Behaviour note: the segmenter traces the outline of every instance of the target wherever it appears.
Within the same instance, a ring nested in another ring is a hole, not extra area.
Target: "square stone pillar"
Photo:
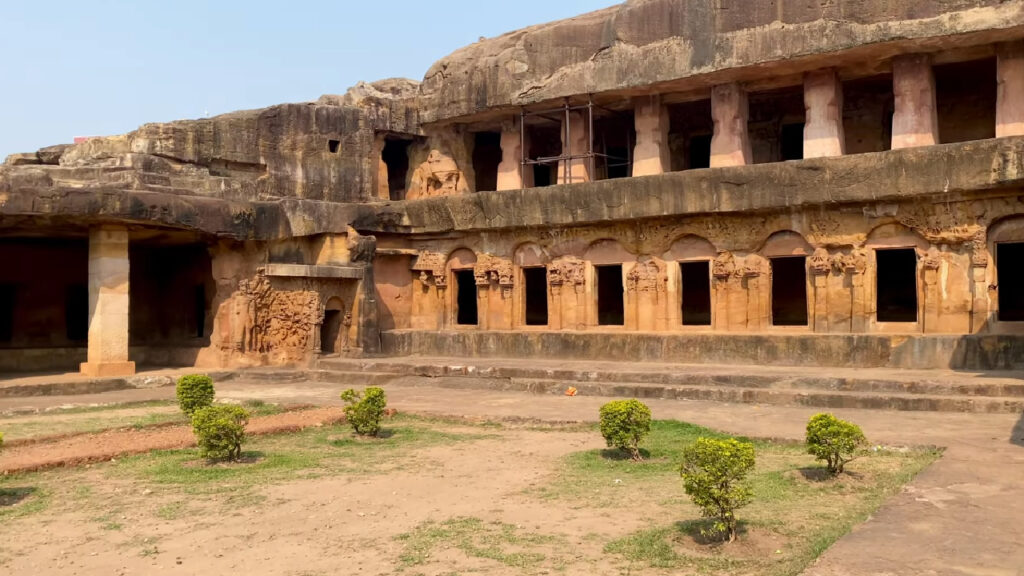
[[[632,176],[640,176],[664,173],[670,171],[670,152],[668,143],[669,123],[669,115],[666,107],[662,105],[660,96],[654,95],[635,99],[635,110],[634,115],[636,139],[633,156]]]
[[[930,58],[926,55],[917,54],[896,57],[893,61],[893,87],[895,104],[892,126],[892,149],[934,145],[939,142],[935,84]]]
[[[566,131],[565,120],[563,119],[561,128],[562,150],[563,155],[570,154],[575,155],[586,153],[589,147],[588,121],[581,112],[570,112],[569,117],[569,141],[566,140]],[[566,166],[569,165],[569,178],[568,183],[574,183],[589,182],[592,177],[589,166],[591,160],[583,158],[559,162],[557,184],[567,183],[565,179]]]
[[[843,123],[843,100],[842,85],[833,69],[827,69],[806,74],[804,80],[805,123],[803,157],[808,158],[840,156],[845,153],[845,141]]]
[[[1016,41],[1001,44],[997,46],[997,80],[996,137],[1003,137],[1024,135],[1024,41]]]
[[[711,146],[710,167],[717,167],[746,165],[751,163],[752,154],[748,134],[748,126],[749,110],[747,94],[737,83],[714,86],[711,95],[711,105],[714,128]]]
[[[89,317],[87,362],[80,365],[82,375],[97,377],[127,376],[135,373],[135,364],[129,360],[129,244],[127,228],[119,226],[104,226],[90,229],[88,273]]]
[[[529,146],[529,141],[525,138],[528,134],[521,134],[522,126],[519,131],[515,129],[514,121],[503,124],[500,144],[502,152],[502,159],[498,167],[497,190],[514,190],[533,187],[532,166],[523,166],[522,162],[523,156],[523,145]]]

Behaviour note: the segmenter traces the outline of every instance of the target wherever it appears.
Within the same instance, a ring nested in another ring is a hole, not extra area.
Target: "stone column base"
[[[126,362],[96,363],[85,362],[80,364],[80,371],[82,375],[93,377],[109,377],[130,376],[136,373],[135,363],[131,361]]]

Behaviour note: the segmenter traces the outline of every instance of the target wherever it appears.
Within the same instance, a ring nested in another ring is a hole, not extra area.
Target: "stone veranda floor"
[[[839,416],[859,423],[873,443],[936,445],[946,447],[946,454],[882,507],[875,516],[831,547],[805,574],[817,576],[874,575],[958,575],[1021,576],[1024,572],[1024,481],[1024,418],[1014,414],[971,414],[879,411],[846,409],[833,411]],[[535,395],[523,393],[386,385],[390,405],[401,411],[478,418],[524,418],[548,421],[593,421],[606,398]],[[766,406],[671,400],[649,400],[655,418],[683,420],[737,434],[800,439],[807,420],[818,408]],[[328,405],[340,405],[339,386],[320,382],[290,381],[249,381],[242,379],[218,384],[220,398]],[[0,399],[0,410],[173,398],[172,387],[144,390],[126,390],[90,395]]]

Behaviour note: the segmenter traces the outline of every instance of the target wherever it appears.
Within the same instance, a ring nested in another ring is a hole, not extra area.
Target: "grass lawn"
[[[797,575],[828,547],[857,524],[867,519],[881,504],[941,455],[936,449],[872,448],[868,455],[850,463],[845,474],[835,478],[826,477],[823,467],[798,443],[755,440],[757,466],[748,479],[754,494],[753,503],[736,513],[740,523],[740,540],[733,544],[708,543],[700,534],[706,523],[684,493],[679,472],[682,449],[700,437],[726,437],[720,433],[677,421],[654,421],[651,434],[643,444],[645,461],[633,463],[616,450],[589,450],[568,455],[552,483],[536,492],[543,498],[566,501],[572,506],[607,509],[611,518],[641,510],[650,525],[608,542],[603,550],[635,569],[676,571],[687,569],[709,574]]]

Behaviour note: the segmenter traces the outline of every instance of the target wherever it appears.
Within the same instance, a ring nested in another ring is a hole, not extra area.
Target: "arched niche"
[[[618,241],[610,239],[603,239],[592,242],[587,249],[584,258],[592,264],[596,266],[618,264],[635,261],[636,257],[624,248]]]
[[[459,248],[452,252],[448,260],[448,268],[454,270],[473,268],[477,261],[477,258],[474,252],[466,248]]]
[[[1024,215],[1015,215],[1003,218],[991,224],[988,228],[988,241],[990,246],[997,243],[1018,242],[1024,242]]]
[[[914,248],[920,253],[926,252],[930,247],[930,243],[913,230],[899,223],[891,223],[878,226],[868,233],[865,246],[874,249],[899,248]]]
[[[791,230],[785,230],[773,233],[768,237],[757,252],[767,258],[776,258],[796,256],[809,256],[813,254],[814,250],[812,246],[807,242],[801,234]]]
[[[550,258],[546,250],[537,244],[532,242],[528,242],[519,245],[514,252],[513,261],[514,265],[521,267],[536,267],[545,266],[550,263]]]
[[[715,258],[717,251],[713,244],[702,237],[695,235],[685,235],[673,242],[669,249],[663,256],[664,261],[688,261],[711,260]]]

